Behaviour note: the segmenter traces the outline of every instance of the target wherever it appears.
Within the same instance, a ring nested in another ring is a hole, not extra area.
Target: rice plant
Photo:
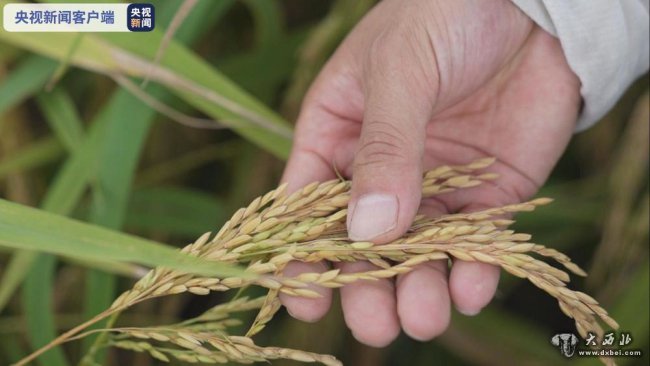
[[[331,53],[374,2],[337,0],[317,2],[275,1],[152,0],[157,12],[157,30],[147,34],[0,33],[0,364],[69,365],[126,365],[242,363],[353,365],[498,365],[509,359],[518,364],[569,364],[550,341],[554,333],[602,334],[616,328],[632,335],[631,349],[641,349],[641,358],[571,359],[572,364],[648,364],[648,272],[648,87],[645,79],[632,86],[617,106],[595,128],[576,136],[537,197],[549,197],[468,214],[450,214],[434,218],[419,215],[406,235],[386,245],[350,241],[345,229],[350,183],[343,179],[314,183],[292,194],[276,186],[292,144],[293,122],[307,88]],[[353,340],[337,305],[319,324],[306,324],[290,318],[280,305],[278,295],[318,297],[317,287],[339,288],[353,282],[393,278],[431,259],[474,261],[500,266],[504,274],[495,300],[476,317],[468,318],[454,312],[449,330],[431,342],[420,343],[403,335],[382,351],[364,346]],[[499,178],[490,171],[491,159],[444,166],[425,173],[422,190],[424,197],[467,189]],[[332,270],[286,277],[281,271],[289,261],[363,262],[371,261],[378,269],[353,274]]]

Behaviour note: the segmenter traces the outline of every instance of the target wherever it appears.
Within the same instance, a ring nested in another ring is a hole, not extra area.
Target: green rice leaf
[[[151,267],[159,266],[191,273],[210,276],[246,276],[246,272],[241,268],[205,260],[180,253],[177,249],[155,242],[71,219],[0,199],[0,246],[17,249],[30,250],[84,259],[131,262]]]

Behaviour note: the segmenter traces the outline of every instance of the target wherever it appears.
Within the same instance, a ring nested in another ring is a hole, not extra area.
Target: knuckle
[[[371,165],[377,165],[389,163],[398,164],[406,164],[411,162],[415,157],[410,151],[413,144],[409,139],[398,127],[391,123],[377,121],[365,122],[372,125],[367,127],[373,132],[362,136],[355,161],[355,167],[361,167]]]

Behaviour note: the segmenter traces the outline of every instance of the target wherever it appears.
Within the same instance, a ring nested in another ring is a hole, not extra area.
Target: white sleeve
[[[559,39],[569,65],[581,82],[581,93],[584,103],[578,122],[577,131],[583,130],[591,126],[610,110],[632,82],[649,69],[649,0],[512,0],[518,7],[543,29]]]

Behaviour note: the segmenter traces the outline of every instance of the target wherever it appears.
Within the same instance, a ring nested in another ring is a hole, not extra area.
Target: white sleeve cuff
[[[569,66],[581,81],[581,93],[584,103],[578,122],[577,131],[583,130],[591,126],[609,111],[633,81],[649,69],[649,39],[648,35],[650,31],[649,0],[512,0],[518,7],[543,29],[559,39]]]

